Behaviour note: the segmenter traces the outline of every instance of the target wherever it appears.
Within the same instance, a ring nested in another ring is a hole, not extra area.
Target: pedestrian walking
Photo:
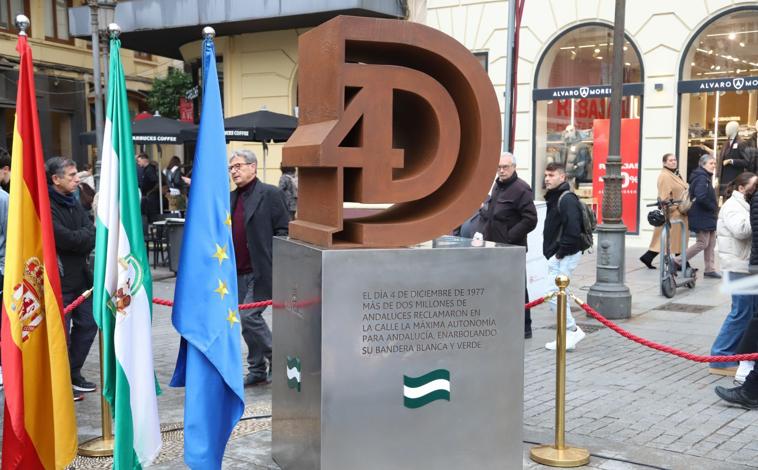
[[[96,230],[88,214],[75,197],[74,193],[80,182],[77,174],[76,165],[72,160],[62,157],[52,157],[45,164],[46,170],[54,235],[59,264],[63,305],[68,305],[92,286],[93,277],[88,261],[90,255],[95,246]],[[67,334],[72,388],[79,392],[93,392],[97,386],[82,376],[81,370],[98,330],[92,311],[92,299],[90,296],[77,308],[65,315],[65,330]]]
[[[149,224],[158,220],[160,215],[160,199],[158,179],[159,175],[156,165],[150,160],[147,154],[141,153],[136,156],[138,183],[141,194],[141,201],[140,206],[143,219],[143,225],[146,231]]]
[[[696,255],[702,251],[705,263],[704,277],[720,279],[721,275],[716,270],[714,253],[716,241],[717,216],[718,210],[716,192],[712,184],[713,174],[716,164],[714,157],[706,153],[699,159],[699,167],[692,172],[690,180],[690,195],[693,200],[688,216],[690,230],[696,232],[696,243],[686,249],[686,255],[688,262]],[[681,258],[674,258],[677,264],[681,263]]]
[[[278,185],[279,189],[283,192],[291,220],[294,220],[296,214],[298,199],[298,180],[296,172],[296,168],[292,167],[281,166],[280,168],[282,173]]]
[[[272,299],[272,252],[273,236],[288,236],[289,215],[283,193],[277,187],[266,184],[257,178],[257,157],[248,150],[238,150],[233,153],[229,163],[229,172],[236,188],[231,194],[231,222],[237,272],[238,290],[238,298],[241,303],[249,303]],[[272,338],[271,331],[262,316],[265,307],[240,311],[242,334],[248,348],[248,373],[243,381],[246,386],[270,383],[272,351]]]
[[[543,254],[548,261],[548,278],[552,279],[561,274],[571,277],[581,258],[582,253],[580,243],[583,215],[578,196],[570,191],[570,187],[566,179],[565,167],[558,163],[550,163],[545,167],[544,180],[547,191],[545,197],[547,204],[547,211],[543,234]],[[567,323],[566,350],[573,350],[586,334],[576,323],[567,303],[566,310]],[[546,349],[556,350],[556,340],[545,344]],[[557,303],[554,297],[550,302],[551,311],[555,314]]]
[[[734,380],[739,384],[737,387],[729,388],[718,386],[715,388],[715,392],[719,397],[728,402],[749,409],[758,409],[758,368],[755,367],[755,361],[741,361]],[[758,352],[758,315],[754,315],[750,322],[736,351],[737,354],[748,354]],[[750,268],[752,272],[758,273],[758,264],[752,264],[753,260],[751,254],[751,263]],[[757,256],[758,251],[753,251]]]
[[[663,166],[657,180],[658,200],[682,200],[688,187],[687,183],[682,179],[678,169],[678,160],[675,154],[667,153],[662,158]],[[671,224],[668,240],[672,253],[679,255],[682,251],[682,229],[688,234],[687,217],[680,212],[678,206],[668,206],[670,220],[680,220],[684,222],[684,227],[678,223]],[[655,227],[649,247],[647,252],[640,257],[640,261],[650,269],[656,269],[652,262],[661,251],[661,234],[663,227]]]
[[[501,155],[498,166],[497,177],[490,197],[485,205],[487,209],[483,211],[484,222],[484,240],[527,247],[527,234],[534,230],[537,224],[537,214],[531,187],[517,175],[515,157],[510,153],[506,152]],[[528,339],[532,337],[530,309],[525,309],[524,337]],[[529,295],[525,283],[525,303],[529,303]]]
[[[752,233],[750,207],[749,201],[754,193],[758,176],[750,172],[743,172],[727,185],[725,192],[726,201],[720,211],[717,224],[717,236],[720,266],[730,282],[750,275],[748,265],[751,251]],[[758,296],[746,294],[731,294],[731,309],[724,321],[711,349],[711,356],[724,356],[733,355],[754,313],[758,307]],[[734,375],[738,364],[734,362],[715,362],[710,364],[709,372],[720,375]]]

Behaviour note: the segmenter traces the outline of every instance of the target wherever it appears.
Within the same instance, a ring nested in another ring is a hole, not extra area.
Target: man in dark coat
[[[715,260],[715,251],[718,208],[715,189],[712,184],[712,179],[716,164],[714,157],[709,154],[704,154],[699,161],[699,167],[690,174],[690,198],[694,200],[688,214],[689,230],[696,232],[696,243],[686,249],[686,257],[688,261],[703,250],[705,265],[704,277],[721,278],[721,274],[716,271]],[[675,259],[676,263],[680,263],[680,259]]]
[[[138,176],[138,184],[142,196],[140,209],[144,218],[143,223],[146,229],[147,224],[157,221],[160,213],[160,198],[158,180],[158,171],[156,166],[151,162],[146,154],[142,153],[136,157],[138,168],[137,174]]]
[[[516,163],[512,154],[507,152],[502,154],[499,161],[497,178],[483,216],[486,222],[484,229],[484,240],[527,247],[527,235],[537,226],[537,214],[532,191],[528,184],[519,178],[516,172]],[[532,338],[530,309],[525,309],[525,338]],[[529,296],[525,286],[525,302],[529,303]]]
[[[560,274],[571,277],[581,258],[582,254],[580,240],[583,216],[578,196],[571,192],[566,177],[565,167],[558,163],[551,163],[546,166],[545,173],[545,178],[547,210],[543,233],[543,254],[548,261],[548,278],[553,279]],[[586,334],[576,323],[567,304],[567,319],[566,350],[573,350]],[[545,344],[546,349],[556,350],[556,340]],[[554,298],[550,303],[551,311],[555,314],[557,306]]]
[[[75,191],[79,184],[76,165],[72,160],[60,157],[54,157],[46,161],[46,169],[49,191],[52,220],[59,264],[63,304],[68,305],[92,286],[93,279],[88,260],[90,254],[95,246],[96,233],[95,228],[88,214],[74,196]],[[75,390],[81,392],[93,392],[97,385],[86,380],[81,374],[81,370],[98,330],[92,311],[92,298],[88,297],[81,305],[65,316],[65,329],[67,334],[72,385]]]
[[[263,183],[257,179],[257,157],[249,150],[238,150],[233,153],[229,163],[230,176],[237,187],[231,194],[231,220],[237,273],[239,303],[248,303],[271,299],[272,295],[272,245],[274,236],[288,236],[289,214],[283,193],[277,187]],[[243,337],[248,347],[248,373],[244,381],[244,385],[256,385],[270,383],[272,348],[272,334],[262,315],[265,307],[241,311],[241,324]],[[266,360],[269,367],[267,372]]]

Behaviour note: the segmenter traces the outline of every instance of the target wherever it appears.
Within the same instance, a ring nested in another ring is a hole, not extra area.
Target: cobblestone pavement
[[[593,454],[588,468],[613,469],[737,469],[758,467],[758,412],[727,406],[712,393],[715,385],[731,385],[731,379],[709,375],[705,364],[692,363],[639,346],[602,327],[588,335],[568,357],[567,381],[566,440],[568,444],[588,448]],[[695,290],[680,289],[673,301],[699,313],[666,310],[668,300],[658,294],[657,271],[638,269],[641,249],[629,249],[627,257],[627,284],[633,292],[633,318],[622,322],[624,327],[644,337],[693,352],[707,354],[714,336],[729,308],[729,297],[719,292],[719,281],[699,279]],[[554,338],[553,320],[546,305],[533,310],[534,338],[525,342],[524,469],[544,469],[528,459],[529,448],[536,443],[549,443],[553,441],[555,353],[543,349],[544,343]],[[166,429],[174,429],[164,435],[164,453],[153,468],[164,469],[182,468],[179,427],[183,417],[183,389],[173,389],[167,385],[173,372],[179,340],[170,323],[170,310],[156,305],[154,313],[154,344],[156,373],[164,393],[158,398],[161,421]],[[265,418],[243,421],[229,443],[224,464],[228,469],[277,468],[270,455],[270,420]],[[100,424],[99,401],[96,394],[88,394],[84,401],[76,404],[80,442],[99,435]],[[245,390],[248,416],[265,416],[270,406],[270,387],[258,387]],[[584,257],[572,281],[574,292],[583,299],[594,276],[594,256]],[[155,296],[172,299],[174,278],[155,281]],[[86,378],[95,379],[98,375],[97,350],[94,346],[84,370]],[[110,468],[107,461],[79,460],[75,468]],[[596,329],[598,324],[573,310],[577,320],[587,331]],[[693,264],[703,270],[700,256]]]

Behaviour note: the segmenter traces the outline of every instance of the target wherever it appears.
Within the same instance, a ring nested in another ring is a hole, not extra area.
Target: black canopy
[[[132,128],[133,142],[140,144],[182,144],[186,141],[196,140],[197,136],[196,130],[198,125],[159,116],[152,116],[148,118],[139,119],[132,122]],[[96,142],[95,132],[86,132],[80,134],[80,142],[87,144],[94,145]]]
[[[297,118],[287,115],[264,110],[260,110],[242,115],[229,117],[224,120],[225,133],[227,141],[284,142],[291,136],[297,126]],[[197,128],[185,131],[184,135],[186,140],[197,140]]]

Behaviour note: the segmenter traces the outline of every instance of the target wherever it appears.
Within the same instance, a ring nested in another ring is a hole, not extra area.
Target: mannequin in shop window
[[[561,150],[561,162],[567,170],[567,174],[573,181],[574,186],[578,188],[580,182],[590,180],[591,164],[591,153],[589,147],[581,142],[581,137],[573,125],[567,125],[562,134],[562,139],[564,144]]]
[[[747,159],[744,150],[744,145],[738,134],[739,128],[739,123],[735,121],[731,121],[726,124],[725,132],[726,130],[727,139],[722,148],[719,155],[719,159],[722,163],[719,181],[719,192],[723,197],[726,186],[732,181],[741,173],[747,170],[750,162]]]

